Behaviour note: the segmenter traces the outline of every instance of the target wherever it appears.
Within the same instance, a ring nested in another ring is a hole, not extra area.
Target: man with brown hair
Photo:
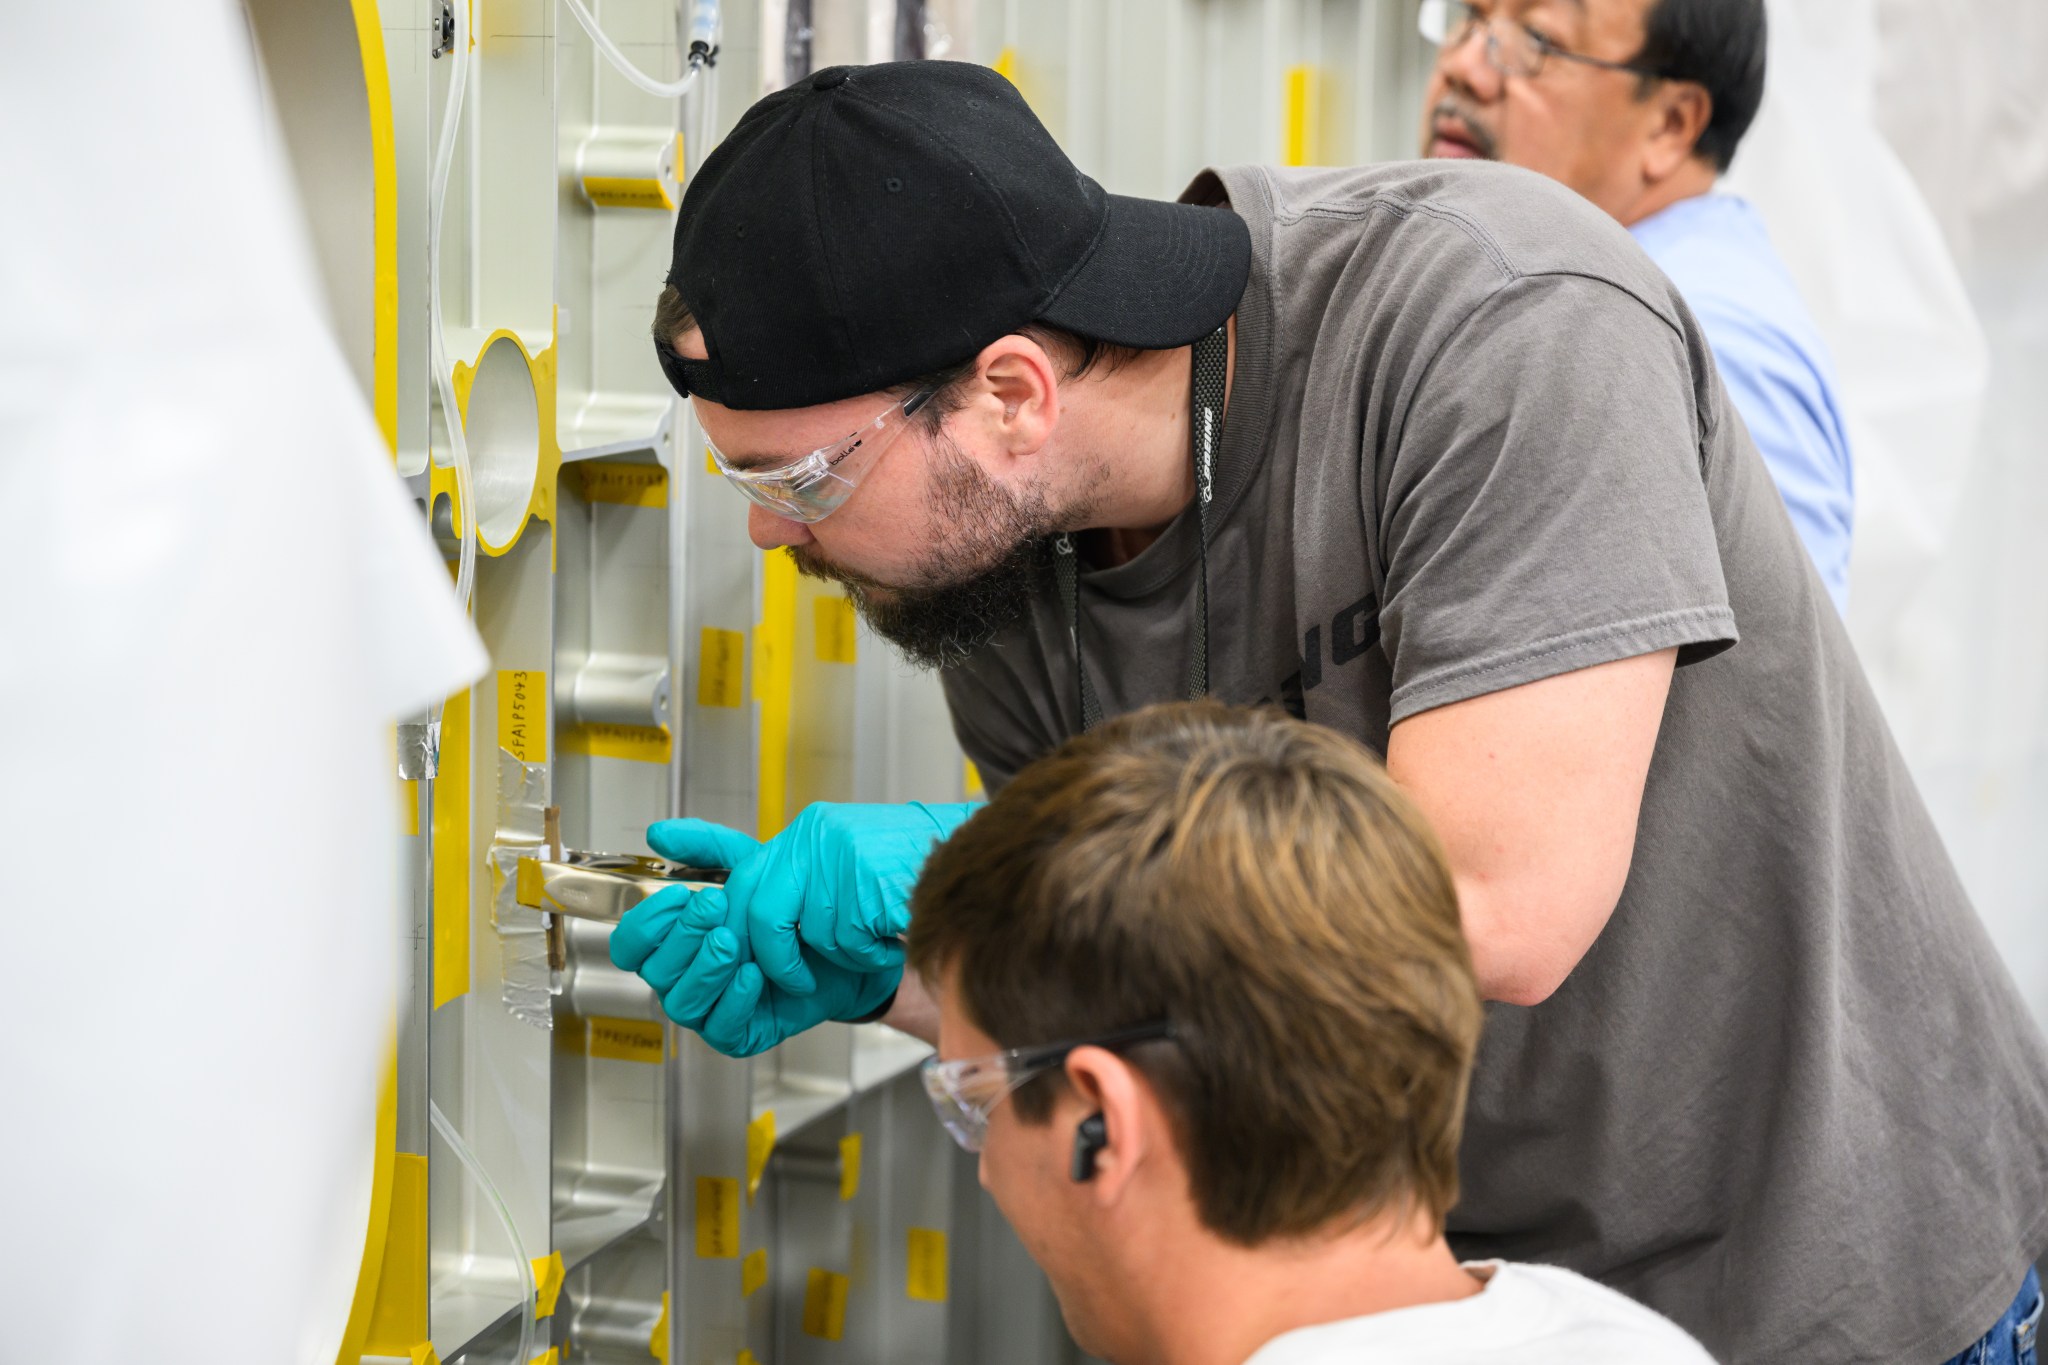
[[[926,1064],[925,1083],[949,1132],[981,1158],[981,1178],[1051,1281],[1078,1343],[1125,1365],[1298,1365],[1343,1360],[1657,1365],[1710,1359],[1682,1330],[1622,1296],[1560,1268],[1457,1262],[1444,1239],[1444,1216],[1456,1197],[1460,1120],[1483,1013],[1449,867],[1423,818],[1360,744],[1273,712],[1180,702],[1115,719],[1029,767],[932,855],[915,891],[908,957],[939,1001],[939,1055]]]

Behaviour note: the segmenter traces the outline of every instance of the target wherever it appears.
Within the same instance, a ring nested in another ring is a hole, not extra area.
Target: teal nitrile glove
[[[769,986],[796,997],[822,990],[819,963],[863,976],[886,971],[900,976],[911,891],[929,851],[969,817],[978,804],[812,804],[774,839],[762,845],[735,831],[699,820],[662,821],[648,828],[648,844],[663,856],[688,865],[731,869],[721,894],[723,919],[713,918],[712,892],[700,893],[685,906],[671,901],[667,919],[636,927],[635,936],[680,935],[680,947],[648,947],[642,958],[658,970],[646,979],[659,991],[671,991],[716,924],[734,935],[737,965],[751,957]],[[627,921],[671,894],[664,890],[626,916]],[[624,966],[617,943],[626,921],[614,933],[614,961]]]
[[[664,1008],[677,1022],[697,1031],[711,1047],[731,1057],[751,1057],[828,1020],[852,1021],[868,1017],[888,1006],[904,971],[900,965],[875,972],[849,971],[802,950],[815,987],[809,994],[796,996],[769,983],[757,963],[738,961],[738,940],[721,926],[707,934],[703,947],[677,987],[664,1000]]]

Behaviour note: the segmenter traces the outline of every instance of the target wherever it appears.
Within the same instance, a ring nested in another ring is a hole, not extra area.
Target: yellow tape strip
[[[707,627],[700,632],[700,640],[697,702],[701,707],[739,708],[744,702],[744,667],[745,637],[742,632]]]
[[[434,862],[432,924],[434,1003],[436,1008],[467,993],[470,985],[470,694],[466,691],[450,696],[442,712],[438,773],[434,783],[433,858]]]
[[[669,1359],[669,1331],[670,1293],[665,1291],[662,1295],[660,1315],[651,1331],[649,1341],[649,1350],[654,1359],[666,1365]]]
[[[750,1297],[766,1284],[768,1276],[768,1252],[764,1247],[747,1254],[742,1263],[742,1297]]]
[[[560,737],[560,750],[567,754],[663,764],[669,762],[672,752],[671,734],[664,728],[597,723],[575,726],[564,730]]]
[[[616,208],[674,210],[677,206],[665,182],[657,178],[597,177],[588,176],[581,181],[584,192],[594,206]]]
[[[1319,135],[1322,74],[1315,66],[1304,64],[1290,67],[1285,75],[1284,106],[1283,165],[1303,166],[1320,164],[1322,158]]]
[[[547,762],[546,691],[546,673],[540,670],[501,670],[497,673],[498,745],[522,763],[540,764]]]
[[[668,504],[666,471],[659,466],[605,462],[581,462],[571,466],[579,493],[589,502],[653,509],[665,508]]]
[[[841,1138],[839,1144],[841,1163],[840,1198],[843,1202],[852,1200],[858,1195],[861,1179],[862,1149],[862,1135],[858,1132],[852,1132]]]
[[[536,1318],[550,1318],[556,1310],[566,1274],[566,1269],[561,1253],[557,1251],[544,1258],[533,1258],[531,1262],[536,1284]]]
[[[740,1230],[739,1181],[731,1178],[699,1177],[696,1182],[696,1253],[702,1259],[735,1259],[739,1256]]]
[[[665,1056],[665,1032],[660,1024],[648,1021],[608,1017],[593,1017],[588,1020],[587,1048],[589,1057],[658,1065]]]
[[[816,657],[821,662],[853,665],[857,660],[856,612],[852,602],[844,596],[828,595],[818,597],[814,603],[814,628]]]
[[[844,1336],[845,1314],[849,1283],[848,1276],[813,1267],[808,1272],[801,1324],[802,1330],[809,1336],[838,1342]]]
[[[764,1112],[749,1124],[747,1131],[747,1194],[750,1204],[757,1192],[776,1141],[776,1122],[774,1112],[770,1110]]]
[[[785,548],[764,555],[763,619],[755,634],[755,697],[760,704],[759,719],[757,806],[757,837],[765,842],[781,831],[787,820],[788,761],[793,710],[794,660],[799,571]]]
[[[943,1230],[913,1227],[908,1230],[907,1294],[910,1299],[924,1302],[943,1303],[947,1301],[948,1278],[947,1237]]]

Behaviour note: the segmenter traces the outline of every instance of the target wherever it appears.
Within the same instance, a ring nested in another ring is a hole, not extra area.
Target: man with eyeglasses
[[[1677,286],[1705,331],[1726,386],[1838,611],[1846,611],[1854,506],[1853,464],[1831,355],[1753,207],[1715,189],[1759,107],[1764,92],[1766,21],[1761,0],[1421,0],[1420,29],[1440,50],[1425,96],[1423,155],[1492,159],[1537,170],[1577,190],[1624,225]]]
[[[956,734],[993,789],[1074,734],[1161,699],[1268,700],[1378,751],[1444,843],[1489,1020],[1474,1072],[1450,1241],[1461,1256],[1563,1264],[1664,1312],[1730,1362],[1944,1360],[2001,1320],[2048,1235],[2048,1055],[1918,800],[1845,634],[1676,290],[1612,220],[1558,183],[1513,167],[1438,161],[1328,170],[1215,169],[1175,205],[1109,195],[1075,168],[1000,75],[960,62],[829,68],[755,104],[691,182],[655,324],[656,353],[748,507],[753,540],[846,587],[871,626],[941,674]],[[814,805],[767,843],[696,820],[656,824],[648,843],[668,858],[731,869],[723,890],[653,896],[614,932],[612,959],[656,988],[670,1017],[735,1056],[756,1053],[822,1021],[880,1018],[929,1034],[932,1009],[900,945],[923,862],[971,806]]]
[[[1077,1344],[1122,1365],[1461,1365],[1707,1365],[1711,1358],[1676,1326],[1623,1296],[1561,1268],[1494,1261],[1461,1265],[1444,1239],[1444,1213],[1456,1198],[1459,1125],[1483,1013],[1449,867],[1421,815],[1360,744],[1269,710],[1176,702],[1110,721],[1031,766],[932,855],[916,890],[908,955],[939,1001],[938,1055],[925,1064],[924,1083],[947,1130],[980,1160],[981,1180],[1049,1279]]]

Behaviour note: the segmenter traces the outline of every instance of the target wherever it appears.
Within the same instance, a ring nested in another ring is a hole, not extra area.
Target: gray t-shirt
[[[1553,1262],[1605,1281],[1672,1317],[1726,1361],[1934,1362],[1961,1350],[1995,1322],[2048,1238],[2048,1056],[1953,872],[1836,616],[1679,295],[1622,230],[1571,193],[1530,173],[1491,164],[1425,163],[1336,170],[1225,169],[1190,195],[1230,203],[1250,224],[1255,251],[1210,519],[1211,690],[1230,702],[1275,701],[1385,751],[1390,725],[1424,710],[1564,672],[1676,646],[1680,657],[1650,770],[1630,876],[1609,925],[1558,992],[1538,1007],[1490,1006],[1468,1114],[1453,1241],[1461,1257]],[[1080,635],[1091,682],[1109,715],[1180,694],[1190,661],[1199,534],[1191,510],[1134,560],[1083,574]],[[960,741],[993,785],[1079,729],[1073,651],[1063,605],[1052,597],[945,680]]]

